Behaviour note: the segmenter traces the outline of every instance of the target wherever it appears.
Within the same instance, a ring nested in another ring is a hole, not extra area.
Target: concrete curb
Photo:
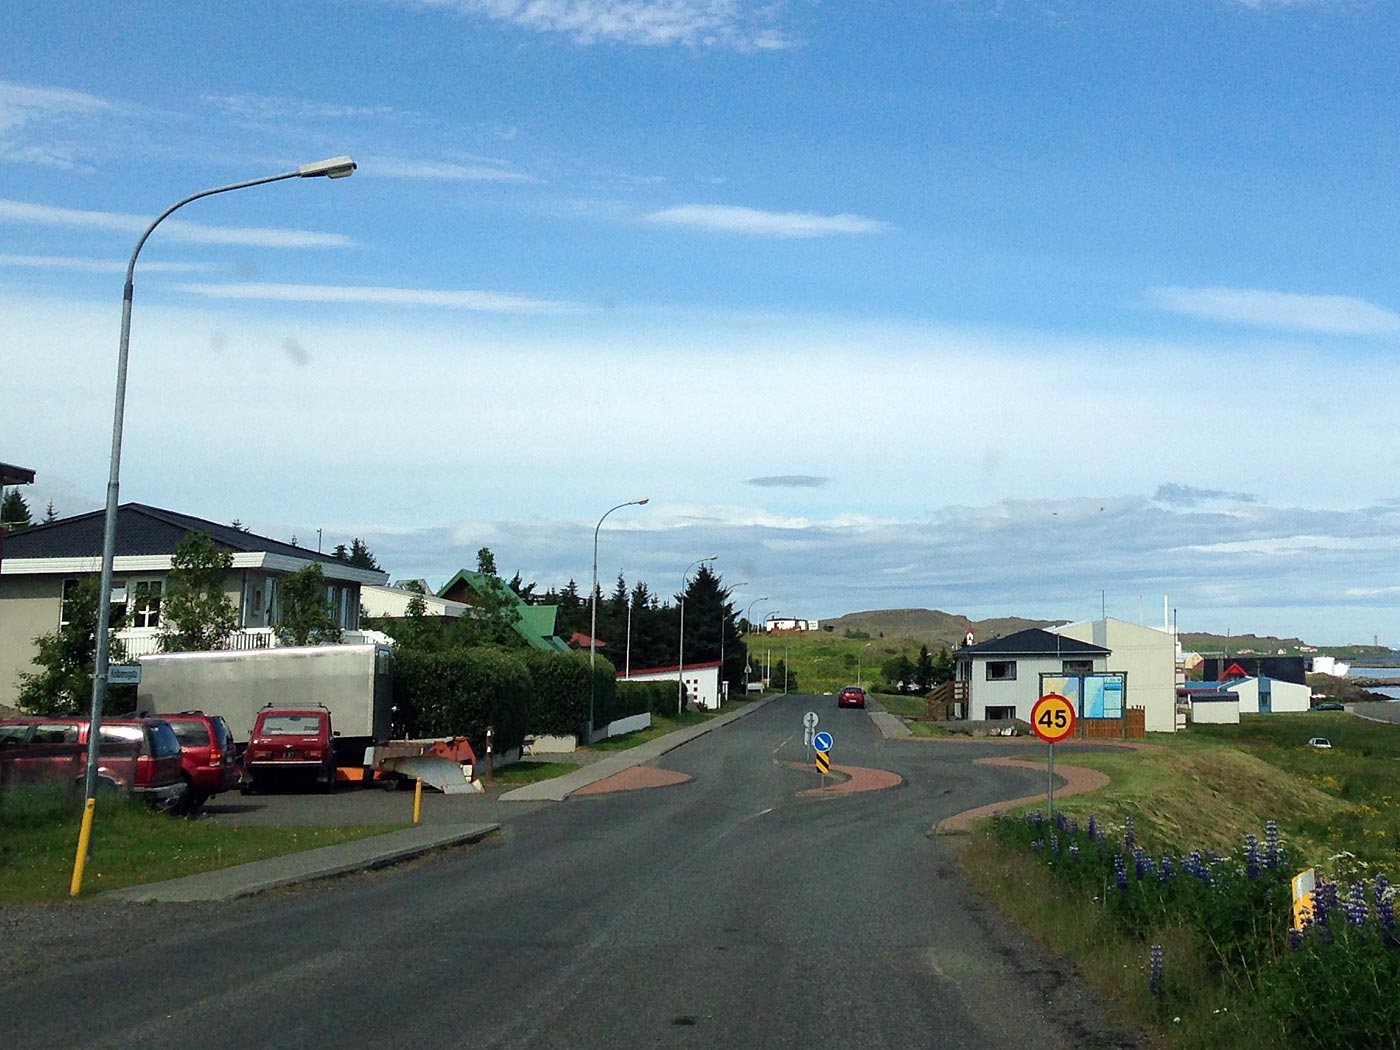
[[[103,898],[134,903],[183,903],[232,900],[282,887],[400,863],[436,849],[478,841],[500,828],[496,822],[470,825],[421,826],[202,873],[173,880],[104,892]]]
[[[786,695],[777,694],[744,705],[698,725],[684,728],[625,751],[618,752],[564,775],[511,790],[499,796],[499,801],[562,801],[574,792],[630,768],[650,762],[696,738],[730,723]]]

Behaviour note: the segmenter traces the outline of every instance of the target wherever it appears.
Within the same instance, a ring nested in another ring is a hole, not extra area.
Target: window
[[[133,583],[130,598],[131,602],[128,626],[142,628],[159,627],[163,585],[161,580],[146,580]]]
[[[60,612],[60,626],[68,625],[70,618],[71,605],[80,580],[74,579],[66,579],[63,581]]]
[[[1062,673],[1066,675],[1085,675],[1093,673],[1094,669],[1092,660],[1084,660],[1064,660],[1062,663]]]
[[[1013,706],[990,706],[986,708],[985,719],[991,721],[1004,720],[1016,719],[1016,708]]]
[[[986,681],[1016,681],[1016,661],[989,661],[986,666]]]

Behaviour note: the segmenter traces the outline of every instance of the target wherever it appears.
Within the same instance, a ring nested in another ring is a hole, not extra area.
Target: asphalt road
[[[783,699],[665,756],[659,765],[695,778],[677,786],[568,800],[509,818],[498,840],[387,871],[220,906],[162,906],[93,914],[99,937],[52,940],[0,981],[6,1047],[179,1047],[212,1041],[221,1046],[602,1047],[825,1047],[1054,1048],[1137,1045],[1107,1024],[1067,969],[978,901],[955,867],[954,842],[927,834],[938,819],[971,806],[1033,792],[1042,779],[1033,771],[971,766],[971,758],[1007,747],[883,740],[861,711],[837,711],[833,697]],[[834,762],[896,771],[907,779],[903,788],[855,795],[801,797],[817,774],[787,765],[802,758],[801,715],[811,707],[835,738]]]

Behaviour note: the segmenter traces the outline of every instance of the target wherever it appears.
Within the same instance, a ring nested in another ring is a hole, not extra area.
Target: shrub
[[[599,722],[597,698],[590,695],[590,669],[588,656],[580,652],[561,653],[548,651],[532,650],[523,654],[533,685],[529,708],[529,733],[550,735],[581,734],[589,719],[590,699],[594,702],[595,721]],[[606,661],[599,661],[596,671],[601,672]]]
[[[526,733],[531,683],[530,672],[516,655],[497,649],[485,647],[428,652],[403,650],[395,655],[394,702],[410,734],[428,736],[466,736],[478,752],[484,751],[487,726],[494,728],[494,747],[500,753],[520,746]]]
[[[620,702],[629,707],[629,713],[640,713],[648,709],[655,716],[674,718],[676,713],[677,697],[677,688],[675,684],[663,681],[648,681],[642,682],[625,680],[617,683],[617,692]]]

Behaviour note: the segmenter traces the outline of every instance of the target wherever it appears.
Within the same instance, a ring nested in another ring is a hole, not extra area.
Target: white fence
[[[281,645],[273,628],[254,628],[235,631],[226,638],[222,650],[243,651],[277,648]],[[128,657],[135,658],[160,652],[161,631],[156,628],[134,628],[117,632],[116,637],[124,644]],[[392,639],[381,632],[355,630],[341,632],[340,644],[361,644],[372,643],[393,645]]]

